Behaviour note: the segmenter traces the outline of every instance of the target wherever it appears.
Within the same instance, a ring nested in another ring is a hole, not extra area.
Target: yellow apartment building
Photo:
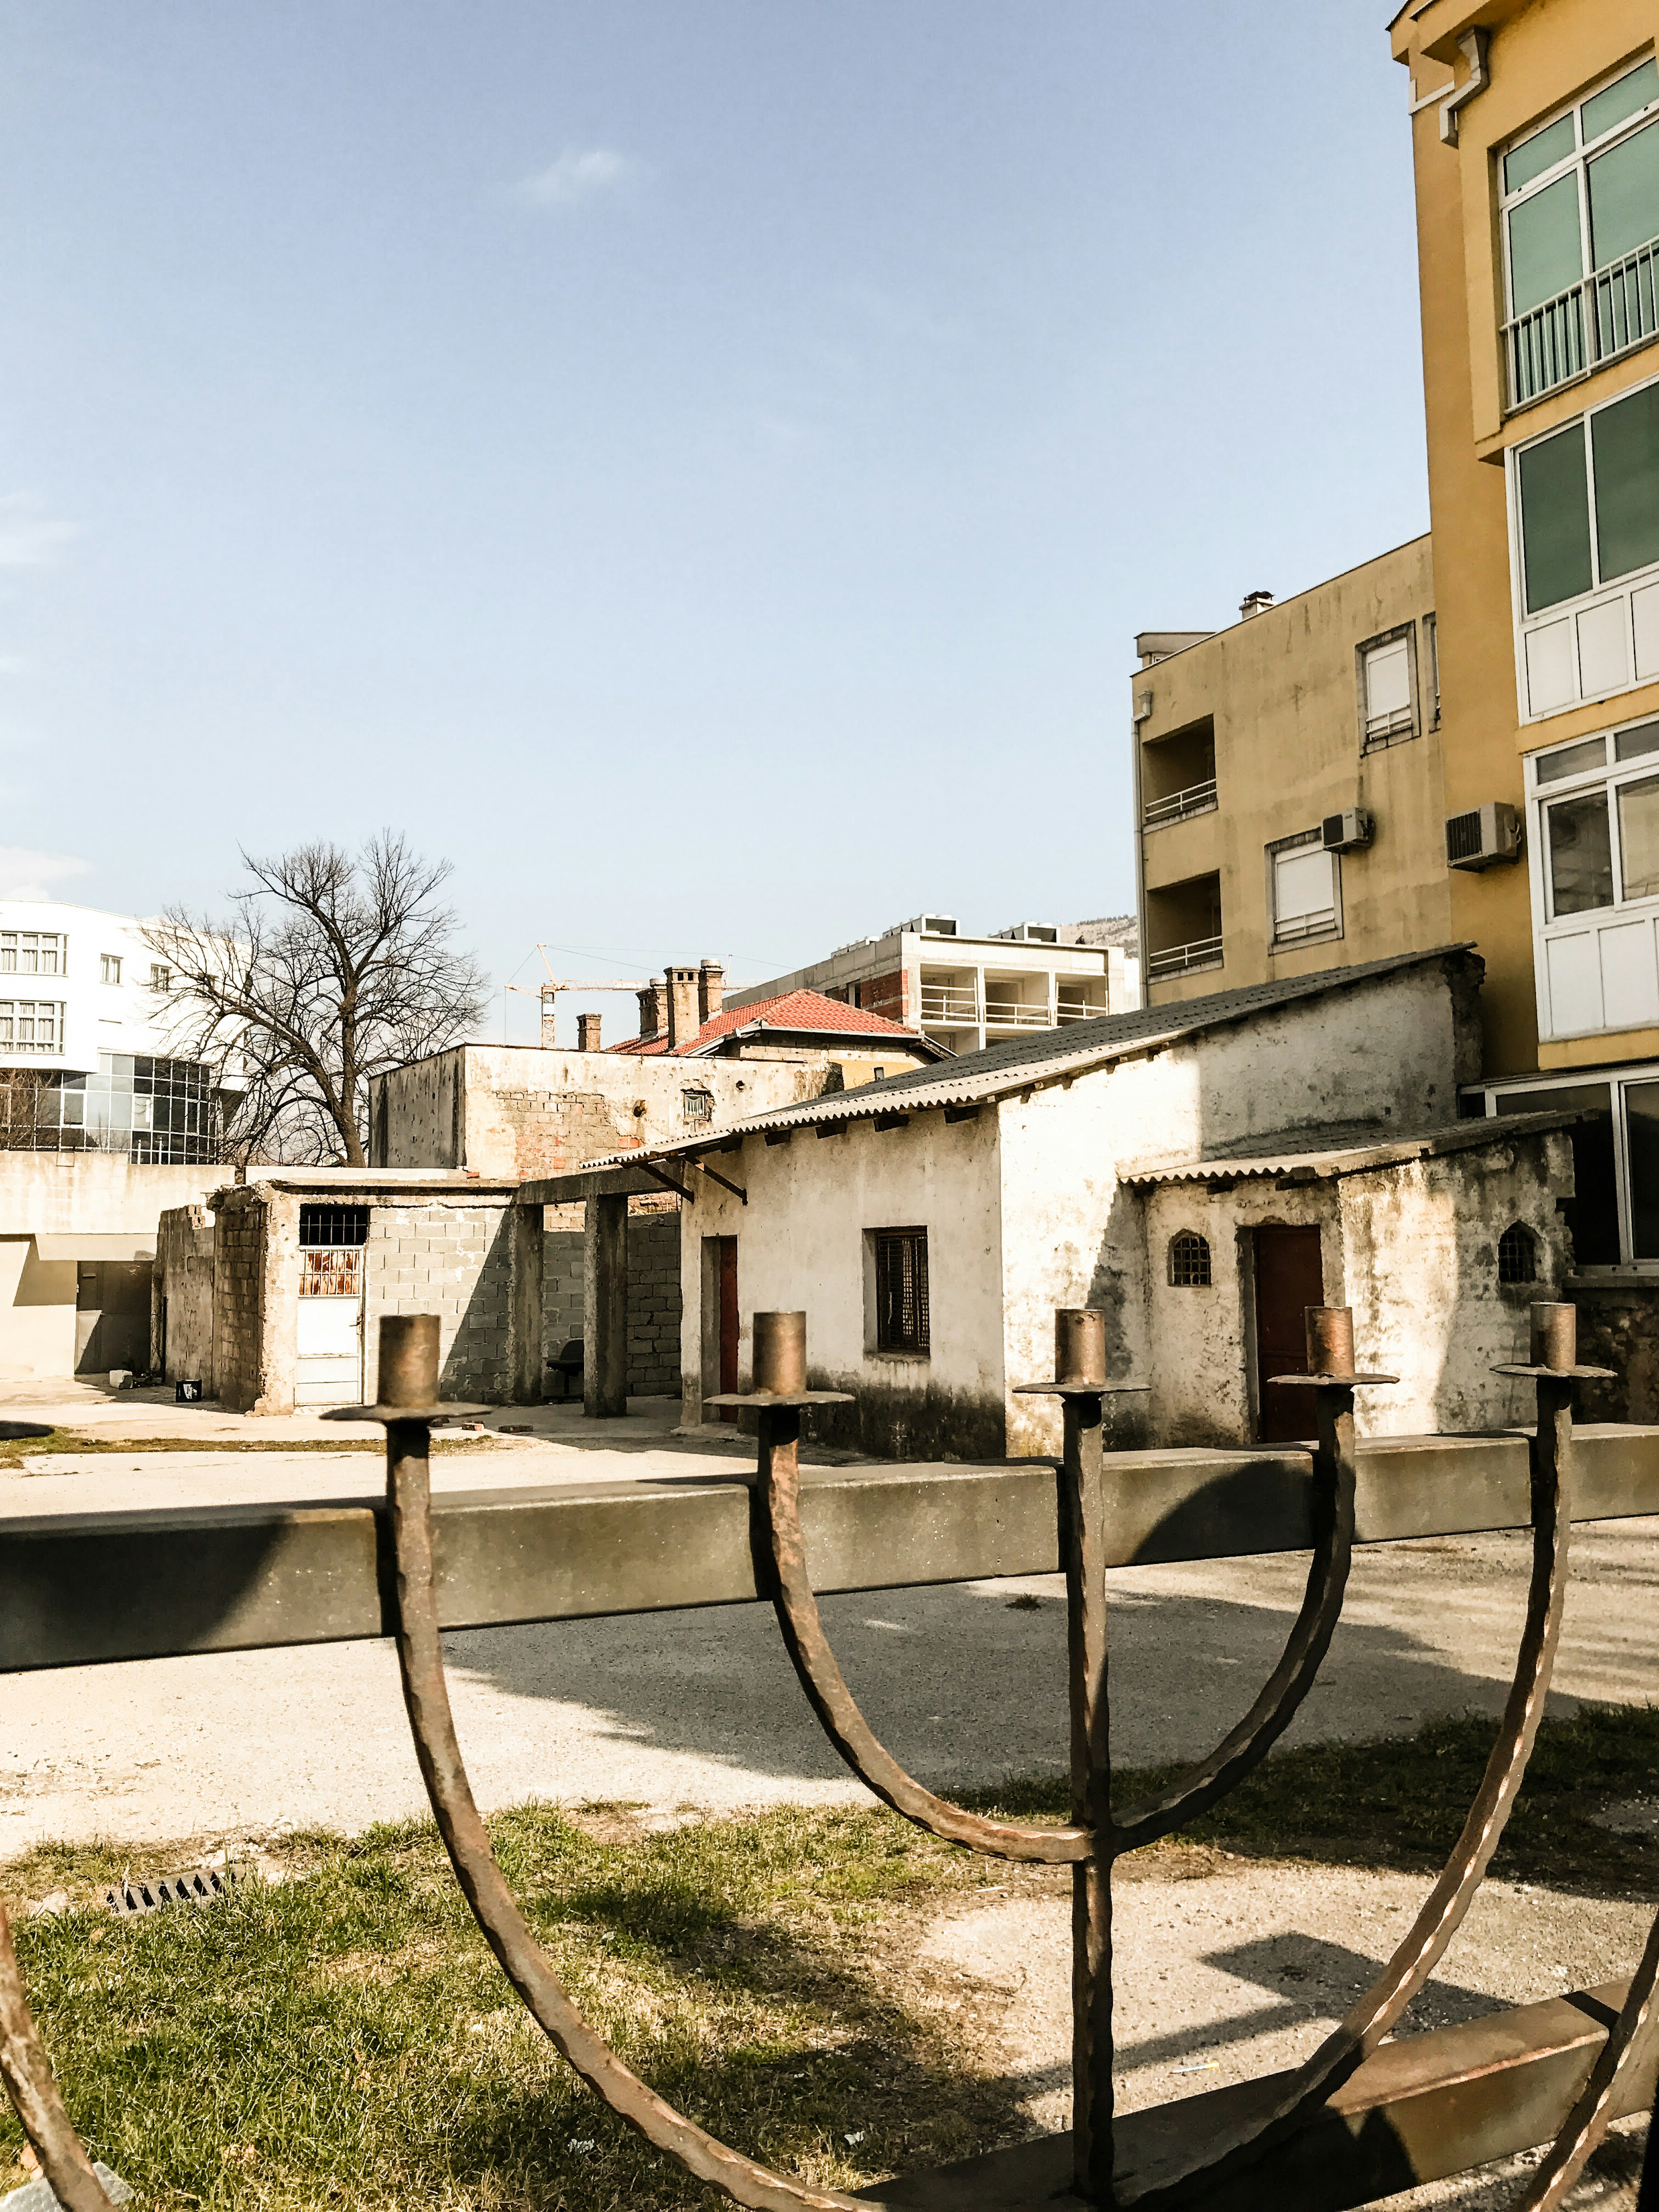
[[[1659,1268],[1659,76],[1656,0],[1407,0],[1389,27],[1395,54],[1409,75],[1423,329],[1431,535],[1276,607],[1253,593],[1237,624],[1212,636],[1144,633],[1133,684],[1144,957],[1151,1004],[1449,941],[1471,940],[1485,957],[1485,1080],[1461,1102],[1474,1115],[1580,1106],[1575,1237],[1581,1270]]]

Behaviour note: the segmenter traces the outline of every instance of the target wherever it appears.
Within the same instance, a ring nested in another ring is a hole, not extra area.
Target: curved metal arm
[[[1212,2189],[1219,2179],[1250,2164],[1308,2120],[1388,2034],[1423,1987],[1468,1910],[1519,1792],[1542,1712],[1559,1637],[1571,1515],[1566,1492],[1571,1451],[1570,1382],[1540,1381],[1538,1430],[1532,1450],[1533,1561],[1526,1617],[1515,1674],[1497,1741],[1457,1844],[1407,1934],[1372,1987],[1304,2063],[1288,2077],[1284,2090],[1243,2137],[1204,2165],[1164,2175],[1131,2201],[1143,2212],[1182,2203]]]
[[[1350,1569],[1355,1525],[1355,1468],[1352,1390],[1321,1389],[1316,1394],[1320,1441],[1314,1459],[1314,1552],[1301,1608],[1278,1665],[1248,1714],[1205,1760],[1158,1794],[1139,1802],[1115,1818],[1112,1843],[1115,1856],[1145,1846],[1200,1815],[1227,1794],[1261,1761],[1295,1716],[1312,1687],[1340,1615]]]
[[[1659,1978],[1659,1917],[1656,1917],[1641,1961],[1628,1989],[1626,2002],[1580,2095],[1545,2158],[1513,2206],[1512,2212],[1556,2212],[1574,2185],[1583,2166],[1601,2139],[1614,2114],[1614,2094],[1621,2082],[1650,2053]]]
[[[0,1906],[0,2073],[47,2182],[66,2212],[115,2212],[113,2203],[100,2181],[67,2114],[51,2067],[29,2011],[15,1952],[9,1917]]]
[[[1065,1863],[1087,1859],[1094,1850],[1094,1831],[1079,1826],[1037,1829],[996,1822],[960,1809],[932,1794],[901,1767],[874,1736],[846,1684],[826,1636],[807,1571],[799,1513],[799,1414],[793,1410],[766,1410],[761,1415],[758,1480],[765,1534],[776,1584],[773,1598],[784,1640],[799,1680],[828,1737],[849,1766],[877,1796],[914,1823],[941,1838],[1000,1858],[1023,1863]]]
[[[869,2212],[871,2201],[793,2182],[724,2145],[667,2103],[628,2068],[579,2012],[527,1924],[495,1860],[462,1761],[448,1699],[434,1589],[427,1430],[424,1422],[396,1421],[388,1425],[388,1491],[396,1571],[397,1642],[405,1703],[422,1776],[455,1875],[483,1932],[507,1975],[549,2039],[611,2110],[696,2178],[757,2212]],[[106,2212],[102,2194],[85,2201],[84,2212]]]

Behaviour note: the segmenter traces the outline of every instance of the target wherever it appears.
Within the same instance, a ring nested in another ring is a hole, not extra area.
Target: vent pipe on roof
[[[1272,608],[1274,603],[1274,594],[1271,590],[1257,589],[1246,594],[1240,606],[1241,619],[1249,619]]]

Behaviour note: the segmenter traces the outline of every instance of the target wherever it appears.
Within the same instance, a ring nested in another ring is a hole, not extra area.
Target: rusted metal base
[[[1346,2212],[1407,2188],[1453,2175],[1553,2139],[1561,2126],[1617,2018],[1628,1984],[1621,1981],[1384,2045],[1352,2075],[1316,2123],[1249,2168],[1192,2199],[1197,2212]],[[1036,2207],[1072,2203],[1073,2148],[1069,2133],[1053,2135],[939,2169],[901,2177],[857,2193],[914,2212],[1036,2212]],[[1158,2185],[1165,2166],[1190,2163],[1194,2140],[1212,2135],[1218,2144],[1237,2136],[1257,2106],[1270,2106],[1290,2077],[1272,2075],[1116,2118],[1116,2184],[1123,2205]],[[1655,2053],[1624,2085],[1613,2117],[1648,2109],[1655,2095]]]

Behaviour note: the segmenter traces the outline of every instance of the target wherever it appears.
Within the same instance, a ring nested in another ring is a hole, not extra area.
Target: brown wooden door
[[[737,1237],[728,1237],[718,1239],[719,1323],[719,1390],[723,1394],[738,1390],[738,1348],[739,1319],[737,1262]],[[738,1409],[731,1407],[720,1408],[720,1418],[726,1422],[736,1422]]]
[[[1270,1377],[1279,1375],[1308,1373],[1304,1309],[1324,1303],[1320,1233],[1316,1226],[1263,1226],[1254,1231],[1258,1432],[1261,1442],[1292,1441],[1308,1437],[1315,1429],[1310,1391],[1273,1388]]]

